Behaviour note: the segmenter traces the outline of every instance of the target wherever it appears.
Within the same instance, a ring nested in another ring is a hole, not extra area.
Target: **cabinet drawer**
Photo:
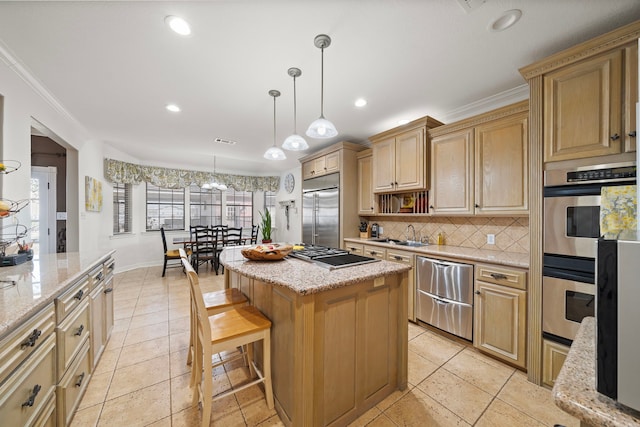
[[[88,295],[90,282],[89,277],[85,277],[59,297],[55,299],[56,315],[56,319],[58,324],[62,322],[67,315],[76,307],[78,306],[83,299]]]
[[[89,279],[91,283],[90,285],[90,289],[94,289],[97,286],[104,281],[105,277],[104,266],[101,264],[89,273]]]
[[[349,242],[345,242],[343,247],[347,250],[354,254],[360,255],[364,255],[364,247],[363,245]]]
[[[506,268],[490,265],[477,264],[476,267],[476,280],[492,283],[519,289],[526,290],[526,273],[525,271]]]
[[[0,342],[0,383],[21,363],[38,348],[38,345],[45,341],[48,336],[52,334],[55,329],[55,322],[54,307],[51,303],[39,313],[35,315]]]
[[[385,259],[386,257],[386,250],[383,248],[378,247],[374,246],[364,246],[363,248],[364,252],[364,256],[367,256],[376,258],[381,259]]]
[[[387,250],[386,259],[389,261],[396,262],[409,265],[414,266],[414,258],[413,254],[409,253],[391,250]]]
[[[49,400],[54,393],[56,383],[55,374],[55,337],[51,334],[25,362],[0,387],[0,418],[2,425],[11,426],[34,426],[37,419],[42,419],[42,411],[48,407]]]
[[[64,320],[56,329],[58,348],[57,354],[58,358],[58,373],[57,378],[60,379],[64,374],[71,364],[74,357],[78,352],[80,348],[89,337],[90,318],[89,305],[89,301],[85,298],[73,313]]]
[[[57,427],[56,397],[56,396],[53,392],[44,406],[39,415],[33,424],[33,427]]]
[[[89,342],[85,341],[81,351],[75,359],[71,367],[60,382],[56,390],[58,405],[58,426],[68,426],[77,408],[90,380],[90,371]]]
[[[115,260],[113,259],[108,259],[105,265],[105,280],[109,280],[113,275],[115,270]]]

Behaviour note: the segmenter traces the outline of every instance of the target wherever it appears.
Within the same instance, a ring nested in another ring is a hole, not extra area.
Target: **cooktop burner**
[[[313,262],[323,267],[331,269],[342,268],[357,265],[380,261],[379,259],[353,254],[346,250],[319,246],[306,246],[305,249],[293,251],[289,256]]]

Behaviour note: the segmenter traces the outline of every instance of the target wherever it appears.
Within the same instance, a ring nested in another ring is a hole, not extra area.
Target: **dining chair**
[[[193,268],[197,272],[200,265],[210,262],[213,268],[217,268],[217,232],[208,228],[199,228],[194,230],[195,241],[193,239],[193,251],[191,259]]]
[[[224,245],[229,246],[242,245],[242,234],[243,228],[229,227],[223,232],[224,240]]]
[[[247,306],[231,309],[212,316],[208,315],[199,283],[198,275],[185,258],[183,262],[190,283],[191,299],[195,306],[196,320],[195,325],[196,329],[192,367],[195,376],[192,405],[202,404],[201,427],[209,426],[213,401],[223,398],[257,384],[263,383],[266,403],[269,409],[273,409],[274,405],[271,376],[271,346],[270,339],[271,321],[267,318],[254,306]],[[236,358],[244,358],[249,370],[250,380],[240,385],[236,385],[220,394],[213,395],[213,372],[215,368],[230,361],[230,359],[212,363],[212,355],[226,351],[233,352],[239,346],[247,346],[247,352],[240,353]],[[261,341],[263,349],[262,372],[253,361],[253,344]]]
[[[250,242],[252,244],[257,244],[257,240],[259,231],[259,225],[252,225],[251,237]]]
[[[181,259],[179,252],[177,249],[168,250],[165,232],[163,227],[160,228],[161,233],[164,252],[164,261],[162,275],[164,278],[167,267],[171,268],[174,267],[179,267],[182,265],[180,261]],[[168,265],[168,261],[174,261],[174,260],[180,263],[173,265]],[[190,256],[191,250],[188,249],[187,251]]]

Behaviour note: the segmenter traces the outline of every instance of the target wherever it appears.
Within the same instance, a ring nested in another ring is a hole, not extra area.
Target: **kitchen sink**
[[[416,241],[409,241],[396,239],[386,238],[380,238],[378,239],[371,239],[369,240],[373,242],[386,243],[393,245],[412,247],[419,247],[426,246],[429,244]]]
[[[402,241],[401,240],[388,238],[376,238],[372,239],[368,239],[373,242],[388,243],[393,244],[397,244]]]

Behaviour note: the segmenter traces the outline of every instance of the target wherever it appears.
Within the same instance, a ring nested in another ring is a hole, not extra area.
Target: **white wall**
[[[279,190],[276,195],[276,211],[275,224],[277,228],[275,235],[274,241],[280,242],[297,243],[302,242],[302,176],[301,167],[296,168],[286,172],[281,175],[281,185]],[[284,178],[288,173],[292,173],[295,181],[295,186],[293,192],[289,193],[283,188]],[[289,231],[286,227],[286,223],[285,208],[281,206],[279,202],[284,201],[289,201],[294,200],[295,207],[289,208]]]

